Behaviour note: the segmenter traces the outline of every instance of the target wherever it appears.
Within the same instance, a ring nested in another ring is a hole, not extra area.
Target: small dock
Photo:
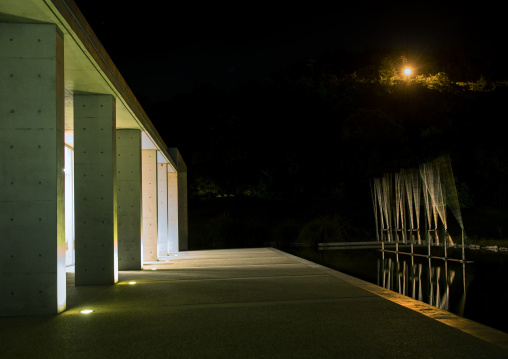
[[[68,301],[66,312],[56,316],[0,317],[0,358],[269,358],[504,358],[508,358],[508,334],[460,317],[407,297],[325,267],[271,248],[245,249],[194,251],[175,253],[160,261],[145,264],[143,271],[120,271],[118,285],[74,287],[72,272],[68,276]],[[85,309],[94,310],[89,314],[80,314]]]

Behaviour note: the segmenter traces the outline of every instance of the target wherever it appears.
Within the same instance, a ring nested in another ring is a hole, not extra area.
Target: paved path
[[[68,311],[56,316],[0,318],[0,358],[282,358],[508,358],[508,335],[338,272],[270,248],[221,250],[184,252],[160,262],[146,265],[145,270],[120,272],[118,285],[112,286],[75,287],[69,275]],[[79,311],[93,308],[93,313],[85,315]]]

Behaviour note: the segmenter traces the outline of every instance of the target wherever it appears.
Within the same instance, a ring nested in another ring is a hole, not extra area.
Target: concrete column
[[[157,230],[158,232],[157,218],[157,150],[142,150],[142,192],[143,214],[142,236],[143,252],[143,262],[157,261]]]
[[[117,214],[118,222],[118,242],[119,270],[140,270],[142,266],[141,236],[142,228],[142,191],[141,158],[141,134],[140,130],[130,129],[121,129],[116,131],[117,135],[117,194],[118,210]]]
[[[168,245],[168,176],[167,163],[157,163],[157,179],[158,181],[157,185],[158,217],[158,256],[167,256],[169,248]]]
[[[187,180],[187,173],[186,169],[178,172],[178,235],[178,239],[179,251],[184,251],[188,250],[188,221]]]
[[[64,310],[66,306],[64,189],[64,107],[63,36],[55,24],[26,24],[0,23],[0,268],[0,316],[35,314],[55,314]]]
[[[185,163],[177,148],[169,148],[168,151],[176,166],[176,194],[177,198],[176,201],[177,211],[178,251],[184,251],[188,250],[188,220],[187,197],[187,168]]]
[[[178,239],[178,172],[168,172],[168,238],[168,252],[179,252]]]
[[[115,98],[110,95],[88,94],[74,95],[75,195],[75,281],[76,285],[115,284],[118,279],[117,226],[116,148],[116,111]]]

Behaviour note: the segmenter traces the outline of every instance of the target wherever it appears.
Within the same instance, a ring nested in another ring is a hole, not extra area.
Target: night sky
[[[393,3],[357,1],[348,5],[338,2],[329,7],[314,3],[286,6],[275,3],[222,3],[163,2],[138,2],[136,6],[125,6],[123,1],[74,0],[168,146],[178,147],[188,165],[190,182],[214,182],[226,193],[246,192],[241,188],[261,188],[266,181],[275,192],[302,193],[312,197],[314,189],[321,188],[323,193],[344,190],[330,188],[343,182],[363,189],[366,185],[357,180],[405,166],[412,166],[439,154],[450,153],[457,173],[482,197],[498,177],[505,158],[497,122],[499,110],[504,111],[504,91],[492,94],[495,106],[476,93],[473,99],[414,88],[412,94],[379,95],[374,88],[361,90],[333,85],[322,92],[317,84],[328,76],[343,76],[375,66],[374,54],[389,53],[397,62],[401,55],[418,64],[439,60],[439,71],[445,71],[452,81],[477,82],[483,76],[489,81],[508,80],[508,55],[504,14],[498,6],[484,2],[459,6],[434,2]],[[470,167],[465,164],[476,156],[476,163],[490,164],[478,170],[475,178],[461,175]],[[394,124],[405,130],[388,141],[382,137],[382,133],[398,134],[382,121]],[[341,50],[353,55],[344,63],[332,56]],[[493,120],[492,126],[480,126],[479,118]],[[499,186],[499,194],[490,197],[504,198],[506,192]],[[351,133],[357,133],[355,140],[344,140]],[[306,87],[305,80],[315,84]],[[317,64],[314,73],[310,64]]]
[[[337,1],[333,7],[308,3],[290,6],[259,2],[253,3],[223,4],[214,1],[204,5],[191,2],[169,2],[169,6],[154,6],[149,3],[138,2],[136,6],[124,6],[122,1],[75,0],[80,9],[129,85],[137,96],[161,100],[167,99],[177,93],[189,93],[196,85],[211,84],[219,88],[232,89],[237,85],[263,76],[275,70],[286,67],[293,62],[317,57],[328,49],[343,48],[349,51],[373,48],[397,48],[417,58],[429,53],[438,46],[464,48],[467,52],[492,60],[506,55],[505,37],[506,33],[502,10],[486,2],[458,6],[433,2],[395,3],[358,1],[348,6]]]
[[[259,2],[251,3],[137,2],[135,6],[125,6],[123,1],[74,0],[168,146],[179,148],[189,170],[189,197],[198,201],[214,198],[260,198],[289,203],[288,207],[274,212],[273,218],[292,212],[299,224],[325,212],[343,211],[361,227],[365,218],[372,218],[368,178],[403,168],[414,168],[443,154],[450,155],[462,202],[472,206],[497,206],[506,208],[508,202],[505,134],[499,114],[505,113],[507,88],[504,84],[493,92],[455,91],[453,82],[483,83],[508,79],[505,12],[486,1],[461,6],[432,2],[393,3],[356,1],[348,5],[336,1],[331,8],[314,2],[288,6]],[[439,71],[447,72],[453,88],[444,91],[399,83],[386,93],[379,80],[369,85],[349,82],[351,71],[358,71],[358,78],[365,75],[362,71],[377,66],[373,54],[389,53],[397,62],[401,55],[418,64],[439,59]],[[262,211],[244,205],[246,223],[267,221]],[[294,200],[320,203],[306,208],[290,205]],[[215,207],[203,213],[203,221],[220,212]],[[203,248],[210,243],[208,236],[194,233],[193,237],[202,239]],[[333,55],[348,52],[347,62]],[[315,59],[315,73],[307,67]],[[234,235],[227,246],[237,246]],[[236,209],[228,213],[240,216]],[[197,225],[194,230],[209,227]]]

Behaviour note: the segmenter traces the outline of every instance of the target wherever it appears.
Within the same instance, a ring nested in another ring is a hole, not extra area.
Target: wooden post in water
[[[414,241],[415,237],[414,235],[414,231],[412,228],[410,232],[411,251],[411,256],[413,256],[414,250],[413,245],[414,247]]]
[[[450,288],[449,277],[448,272],[447,259],[445,259],[445,270],[446,288],[446,303],[444,309],[448,311],[449,310],[450,294]]]
[[[433,305],[433,290],[432,275],[432,271],[430,254],[429,252],[429,259],[428,257],[429,267],[428,266],[429,274],[429,281],[430,285],[429,298],[429,304],[432,305]]]
[[[444,230],[444,243],[443,241],[444,246],[445,260],[447,257],[447,249],[448,233],[446,227]]]
[[[463,227],[462,230],[462,261],[465,262],[465,233]]]
[[[430,228],[427,232],[426,230],[427,236],[428,253],[428,256],[430,259],[431,253],[430,243],[431,239],[431,230]]]

